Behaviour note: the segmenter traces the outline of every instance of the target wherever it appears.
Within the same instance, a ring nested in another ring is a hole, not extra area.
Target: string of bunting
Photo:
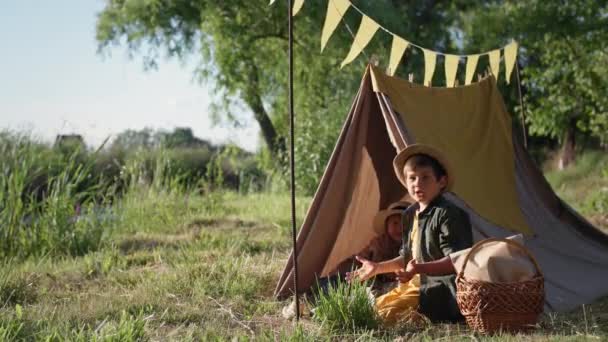
[[[424,85],[430,85],[435,71],[437,56],[440,55],[444,56],[446,87],[451,87],[455,86],[458,67],[461,59],[466,59],[465,86],[472,82],[480,56],[488,55],[491,73],[498,79],[500,69],[501,51],[503,51],[503,58],[505,66],[505,79],[508,84],[517,58],[518,44],[514,41],[501,48],[486,52],[468,55],[447,54],[422,47],[407,40],[393,33],[376,22],[348,0],[328,0],[327,12],[321,38],[321,52],[326,46],[328,41],[348,10],[352,8],[361,14],[362,19],[349,52],[341,64],[341,68],[355,60],[372,39],[377,31],[381,29],[392,36],[392,42],[391,51],[387,73],[392,76],[404,58],[407,49],[414,48],[422,50],[425,62]],[[300,11],[304,4],[304,0],[294,0],[292,12],[293,17]],[[271,6],[276,0],[270,0]]]

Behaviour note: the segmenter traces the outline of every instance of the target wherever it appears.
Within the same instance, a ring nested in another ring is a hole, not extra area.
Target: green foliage
[[[160,131],[155,133],[147,129],[132,132],[128,134],[155,135],[159,141],[147,145],[127,144],[115,141],[108,153],[114,156],[112,160],[120,166],[119,175],[115,176],[116,185],[122,189],[128,184],[131,186],[164,182],[163,177],[168,177],[179,186],[191,189],[197,188],[203,189],[210,185],[213,189],[224,188],[234,189],[245,193],[250,191],[263,189],[266,181],[266,174],[258,165],[255,156],[233,144],[216,146],[210,144],[193,136],[190,128],[177,128],[172,134]],[[123,149],[123,146],[140,146],[127,150]]]
[[[414,1],[402,2],[383,0],[371,2],[355,1],[367,14],[390,30],[420,45],[448,53],[475,53],[494,49],[516,39],[521,43],[520,56],[529,130],[534,135],[563,141],[567,127],[576,127],[576,134],[592,137],[605,145],[608,131],[608,101],[603,91],[608,82],[607,55],[603,43],[607,40],[608,12],[606,1],[582,0],[564,2],[530,1],[521,2],[501,1]],[[221,121],[239,125],[249,121],[241,106],[246,106],[262,129],[262,135],[270,151],[269,157],[264,156],[263,167],[276,178],[289,185],[286,146],[288,133],[285,4],[278,2],[271,6],[258,2],[232,0],[219,2],[205,0],[150,2],[116,0],[108,2],[97,23],[97,38],[101,48],[125,43],[131,51],[144,51],[144,63],[152,66],[163,53],[180,58],[196,53],[202,58],[195,75],[213,84],[220,95],[215,114]],[[367,56],[374,54],[381,56],[381,65],[386,66],[391,38],[380,31],[361,57],[351,65],[337,69],[353,41],[345,25],[340,25],[322,55],[319,50],[319,32],[326,13],[327,2],[307,2],[302,11],[295,19],[295,88],[297,189],[313,194],[330,155],[346,113],[355,94]],[[418,83],[422,78],[424,68],[422,53],[412,48],[397,73],[403,77],[412,72]],[[500,84],[513,113],[518,113],[517,88]],[[345,15],[345,21],[354,32],[361,18],[353,9]],[[443,58],[439,57],[433,84],[443,84]],[[477,70],[486,70],[488,58],[483,56]]]
[[[522,66],[522,82],[526,91],[524,99],[528,110],[527,120],[531,134],[555,138],[561,141],[567,128],[576,128],[578,133],[594,137],[605,143],[608,136],[608,101],[604,90],[608,81],[607,56],[604,42],[608,39],[608,2],[591,0],[559,1],[534,1],[522,2],[500,1],[488,2],[486,6],[472,7],[462,15],[465,44],[467,51],[484,51],[498,47],[512,39],[518,40],[520,44],[520,62]]]
[[[251,121],[250,111],[259,126],[270,157],[264,157],[265,170],[289,185],[286,147],[289,123],[287,112],[287,30],[285,16],[287,12],[284,2],[277,2],[271,7],[267,2],[234,0],[226,1],[160,1],[114,0],[107,3],[97,22],[97,38],[100,48],[106,51],[113,45],[125,44],[131,52],[142,51],[145,66],[155,66],[159,56],[167,55],[182,59],[191,54],[199,55],[201,61],[195,73],[197,77],[215,87],[218,95],[212,115],[221,123],[239,125]],[[296,157],[298,190],[312,195],[328,160],[345,117],[358,88],[361,74],[372,52],[385,57],[382,64],[387,64],[391,37],[380,32],[361,58],[343,69],[339,69],[339,64],[346,55],[352,43],[352,38],[345,25],[340,25],[322,55],[319,44],[320,29],[326,15],[327,1],[308,1],[295,20],[294,64],[295,68],[294,88],[297,146]],[[426,46],[442,50],[452,50],[455,45],[449,30],[459,9],[466,5],[432,1],[401,2],[382,0],[371,3],[357,2],[367,13],[388,28]],[[400,72],[414,72],[421,80],[422,55],[407,55],[408,63]],[[354,31],[361,17],[351,9],[344,19]],[[442,73],[436,72],[439,79]]]
[[[341,280],[336,285],[329,286],[327,292],[320,292],[315,299],[315,304],[314,319],[326,326],[332,331],[353,332],[363,330],[376,329],[379,322],[372,302],[366,290],[366,283],[358,282],[348,283]]]

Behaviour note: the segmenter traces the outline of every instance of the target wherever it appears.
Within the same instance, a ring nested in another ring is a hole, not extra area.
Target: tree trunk
[[[576,142],[575,137],[576,125],[576,121],[572,118],[566,130],[563,141],[558,166],[559,170],[562,170],[575,161],[576,154],[575,153]]]
[[[260,126],[264,140],[269,148],[271,153],[274,158],[279,158],[284,154],[286,146],[284,140],[278,135],[274,126],[268,114],[263,105],[259,85],[258,68],[253,62],[249,66],[249,83],[244,91],[244,100],[253,112],[254,117]]]

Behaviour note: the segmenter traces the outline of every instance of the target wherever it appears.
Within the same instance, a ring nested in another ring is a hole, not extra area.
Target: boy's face
[[[393,215],[388,217],[386,221],[386,231],[390,238],[396,241],[401,241],[402,237],[401,220],[401,215],[397,214],[399,215]]]
[[[447,184],[447,180],[445,176],[443,176],[439,179],[436,178],[431,166],[419,166],[413,169],[406,167],[404,171],[405,175],[408,193],[413,197],[415,201],[425,205],[430,203],[436,196],[440,194],[442,190]]]

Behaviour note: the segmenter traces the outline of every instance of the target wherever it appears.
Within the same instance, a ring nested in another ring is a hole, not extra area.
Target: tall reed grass
[[[97,205],[94,194],[98,185],[83,187],[90,174],[91,164],[77,162],[78,150],[64,158],[64,168],[58,173],[49,176],[45,183],[36,185],[36,179],[42,174],[47,173],[49,165],[43,160],[46,156],[41,153],[40,146],[27,137],[2,135],[0,139],[0,220],[0,255],[5,257],[12,256],[23,257],[59,254],[81,255],[98,248],[103,236],[103,226],[93,210]]]
[[[328,286],[326,290],[320,290],[315,299],[314,319],[326,326],[330,331],[353,332],[359,332],[365,330],[377,329],[379,322],[370,297],[367,292],[366,283],[362,282],[355,282],[349,283],[344,280],[340,279],[334,284]]]

